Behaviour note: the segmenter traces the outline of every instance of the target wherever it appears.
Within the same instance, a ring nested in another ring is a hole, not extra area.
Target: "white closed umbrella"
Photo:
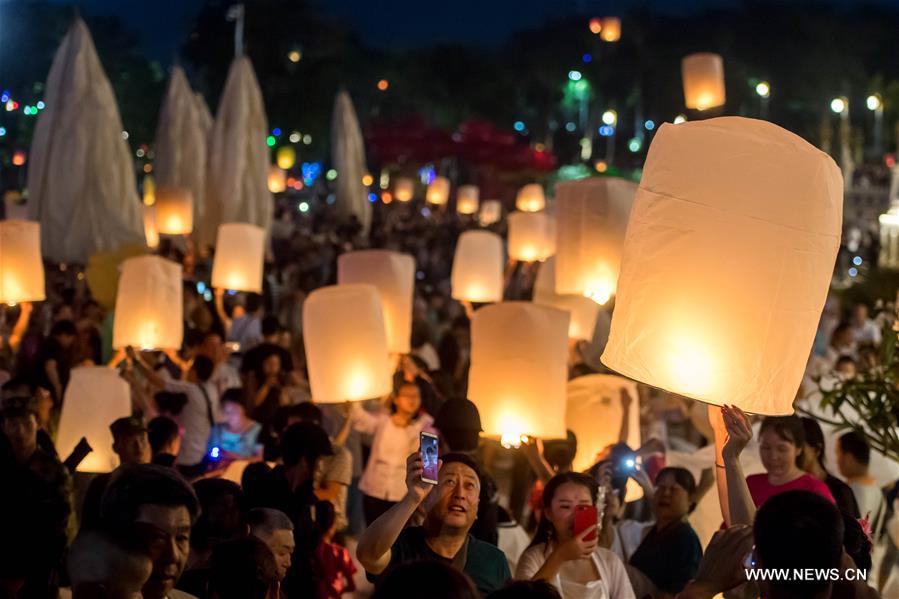
[[[100,62],[88,29],[81,19],[76,18],[57,51],[47,78],[45,96],[46,108],[39,113],[31,145],[28,177],[29,199],[29,217],[41,223],[43,256],[50,261],[84,263],[95,252],[115,250],[126,244],[143,242],[142,218],[132,157],[124,136],[122,123],[113,90]]]
[[[269,231],[272,219],[273,199],[268,189],[269,155],[266,139],[268,128],[261,91],[249,59],[245,56],[238,56],[233,60],[209,137],[209,148],[206,175],[205,211],[202,236],[206,240],[214,240],[219,225],[223,223],[243,223],[255,225]]]
[[[362,136],[358,121],[350,96],[345,90],[341,90],[336,97],[332,116],[331,135],[331,148],[332,162],[337,172],[336,209],[341,216],[355,215],[363,227],[363,232],[367,234],[371,221],[371,207],[368,201],[366,188],[362,181],[365,170],[365,156]]]
[[[154,169],[158,187],[177,187],[189,190],[193,198],[193,223],[202,223],[204,210],[205,174],[207,155],[207,140],[209,124],[205,120],[207,116],[201,113],[202,108],[190,86],[182,69],[176,65],[172,71],[160,112],[155,141],[155,158]]]

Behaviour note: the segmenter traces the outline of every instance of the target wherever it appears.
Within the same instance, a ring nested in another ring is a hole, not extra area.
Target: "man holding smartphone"
[[[407,492],[403,499],[374,521],[360,537],[356,555],[372,579],[390,568],[412,561],[427,560],[441,561],[462,571],[472,579],[481,593],[485,595],[503,586],[511,577],[506,557],[497,547],[475,539],[469,533],[477,515],[480,487],[480,475],[475,461],[463,454],[448,453],[441,459],[437,485],[422,481],[424,466],[420,453],[416,452],[407,458]],[[405,526],[421,504],[427,513],[423,526]]]

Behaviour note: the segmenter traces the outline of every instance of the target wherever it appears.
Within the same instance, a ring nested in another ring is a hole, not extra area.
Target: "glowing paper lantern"
[[[878,267],[890,269],[899,269],[899,204],[894,200],[893,204],[887,212],[879,216],[880,240],[880,252],[878,260]]]
[[[703,110],[724,105],[725,101],[725,90],[723,61],[721,55],[710,53],[694,53],[683,58],[682,65],[682,74],[686,107],[699,110]]]
[[[487,200],[481,204],[479,215],[479,222],[481,226],[487,227],[499,221],[502,216],[502,205],[500,201],[496,200]]]
[[[151,206],[155,204],[156,198],[155,194],[156,190],[154,179],[151,175],[145,175],[143,181],[143,194],[142,201],[145,206]]]
[[[159,233],[156,220],[156,209],[155,205],[143,205],[143,220],[144,230],[147,247],[153,249],[157,248],[159,244]]]
[[[372,285],[354,284],[323,287],[311,292],[303,305],[303,332],[312,397],[317,403],[334,403],[380,397],[391,391],[391,372],[382,306],[377,289]]]
[[[523,434],[546,438],[562,438],[566,437],[565,418],[568,315],[561,311],[525,302],[505,302],[476,310],[471,325],[471,365],[469,375],[468,397],[478,406],[485,435],[500,437],[513,443]]]
[[[82,437],[86,438],[92,450],[76,469],[81,472],[100,473],[113,471],[118,465],[119,461],[112,447],[114,441],[109,425],[119,418],[131,416],[132,408],[129,384],[118,375],[117,371],[103,366],[73,368],[65,394],[60,419],[56,446],[62,455],[69,455],[75,448]]]
[[[269,170],[268,181],[268,188],[271,193],[283,193],[286,189],[286,172],[276,165],[271,165]]]
[[[621,20],[617,17],[604,17],[601,21],[601,29],[599,34],[602,40],[606,42],[616,42],[620,40],[621,34]]]
[[[444,177],[438,176],[428,186],[426,194],[426,201],[431,204],[438,205],[445,205],[448,200],[450,189],[450,183],[448,179]]]
[[[547,214],[542,212],[514,212],[508,216],[508,243],[509,257],[514,260],[529,262],[545,260],[555,252],[555,220]]]
[[[41,250],[40,224],[36,222],[17,220],[0,220],[0,303],[13,304],[23,302],[41,301],[45,299],[45,281]]]
[[[635,451],[641,445],[639,396],[636,383],[620,376],[599,374],[592,374],[569,380],[567,386],[566,427],[576,435],[578,443],[577,452],[573,462],[573,470],[584,471],[594,464],[596,455],[608,446],[619,442],[620,429],[624,412],[621,397],[622,389],[633,399],[628,412],[628,436],[625,442]]]
[[[262,292],[265,240],[265,230],[258,226],[242,223],[227,223],[219,226],[216,243],[216,248],[211,279],[212,288],[258,293]]]
[[[411,179],[404,177],[398,177],[394,184],[394,196],[398,202],[409,202],[414,196],[414,183]]]
[[[637,187],[635,183],[621,179],[609,177],[597,177],[562,183],[556,186],[557,235],[555,292],[565,295],[583,295],[602,305],[606,303],[616,292],[621,253],[631,207]]]
[[[192,193],[186,188],[167,186],[161,186],[156,189],[156,200],[154,206],[156,210],[156,221],[157,229],[160,234],[173,235],[186,235],[191,233],[193,229],[193,202]]]
[[[459,214],[470,215],[478,212],[479,202],[479,187],[472,185],[465,185],[458,188],[457,195],[457,211]]]
[[[113,347],[117,349],[129,346],[144,350],[181,348],[183,336],[182,268],[180,264],[155,256],[142,256],[125,260],[122,264],[115,305],[115,317],[113,331]]]
[[[367,250],[346,253],[338,256],[338,284],[369,284],[375,286],[378,291],[384,313],[388,348],[391,353],[407,354],[410,350],[413,296],[415,276],[415,259],[410,255],[384,250]]]
[[[504,284],[503,277],[503,247],[502,238],[494,233],[486,231],[466,231],[459,236],[456,247],[451,274],[452,297],[457,300],[482,303],[487,302],[498,302],[502,300]]]
[[[749,412],[764,414],[790,414],[825,301],[840,240],[842,217],[842,184],[840,172],[831,158],[795,135],[766,121],[732,117],[661,126],[651,146],[629,223],[610,338],[601,360],[606,366],[630,378],[711,404],[734,404]]]
[[[287,170],[294,166],[296,159],[296,152],[292,146],[282,146],[277,150],[276,157],[276,162],[278,167],[282,169]]]
[[[536,183],[532,183],[524,186],[519,190],[516,199],[516,209],[523,212],[538,212],[544,209],[545,205],[545,197],[543,187]]]
[[[582,295],[563,295],[555,293],[555,257],[551,257],[542,263],[538,272],[534,287],[533,300],[535,304],[553,307],[568,312],[570,317],[568,335],[570,339],[592,341],[596,327],[596,323],[600,307],[596,302]]]

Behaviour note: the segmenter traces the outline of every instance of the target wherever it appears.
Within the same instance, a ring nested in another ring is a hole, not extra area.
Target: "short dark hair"
[[[867,467],[870,462],[870,455],[871,451],[870,446],[864,436],[855,431],[849,431],[840,436],[838,439],[840,450],[844,453],[852,455],[857,462]]]
[[[292,417],[297,418],[301,421],[306,422],[312,422],[316,424],[321,425],[323,421],[323,416],[321,408],[310,401],[305,401],[289,407],[286,414],[288,419]]]
[[[68,336],[77,336],[77,329],[74,323],[70,320],[61,320],[54,324],[49,335],[52,337],[63,335]]]
[[[199,381],[202,382],[207,382],[214,372],[215,366],[212,360],[205,356],[197,356],[194,361],[192,368],[196,374]]]
[[[250,314],[255,313],[263,307],[263,299],[261,295],[256,293],[248,293],[246,297],[246,301],[245,306],[246,312]]]
[[[301,458],[306,458],[309,463],[310,467],[314,467],[315,462],[320,456],[331,455],[333,451],[329,437],[322,427],[312,422],[299,422],[291,425],[285,430],[280,443],[281,454],[285,466],[293,466],[299,463]]]
[[[240,485],[229,480],[219,478],[201,479],[194,483],[194,489],[199,501],[201,512],[193,527],[191,539],[191,546],[200,550],[210,549],[222,541],[245,535],[245,505],[244,494]],[[227,498],[231,498],[230,504]]]
[[[191,328],[192,329],[188,329],[184,337],[184,343],[185,347],[197,347],[201,344],[205,337],[204,333],[200,330]]]
[[[768,416],[763,419],[759,432],[759,438],[766,430],[771,430],[779,437],[785,441],[794,445],[801,450],[806,441],[805,428],[799,416],[793,415],[787,416]],[[797,466],[801,464],[802,454],[797,454],[796,460]]]
[[[843,549],[844,525],[842,516],[832,502],[816,494],[806,491],[789,491],[772,496],[758,510],[753,527],[756,549],[761,566],[768,569],[782,569],[807,568],[824,569],[839,568]],[[769,581],[770,586],[801,596],[812,596],[825,590],[830,583],[825,577],[819,580],[803,581],[799,580]]]
[[[372,599],[392,599],[402,597],[416,597],[421,595],[423,589],[427,589],[428,599],[480,599],[480,595],[471,579],[461,571],[451,565],[433,560],[424,560],[405,563],[388,570],[378,582]]]
[[[111,530],[121,529],[130,525],[137,519],[141,506],[145,505],[184,506],[190,514],[191,522],[195,522],[200,511],[198,498],[188,481],[173,469],[153,464],[130,464],[120,466],[113,472],[108,485],[102,496],[101,507],[101,524]]]
[[[219,599],[265,599],[269,591],[278,580],[277,565],[273,553],[265,543],[253,537],[247,537],[239,539],[227,541],[218,545],[213,549],[210,564],[210,588]]]
[[[806,444],[813,448],[816,453],[816,458],[823,469],[825,466],[825,442],[823,432],[819,424],[815,419],[808,417],[800,417],[802,424]]]
[[[262,319],[261,330],[263,336],[268,337],[276,334],[280,331],[281,325],[278,317],[271,315],[267,315]]]
[[[486,599],[562,599],[562,597],[554,585],[544,580],[516,580],[510,582],[500,589],[496,590],[488,595]]]
[[[239,387],[234,387],[225,390],[220,399],[220,404],[223,408],[225,403],[233,403],[239,405],[246,411],[247,409],[247,396],[245,390]]]
[[[179,437],[180,433],[178,424],[173,420],[165,416],[157,416],[150,421],[147,426],[148,439],[150,444],[152,453],[157,454]]]
[[[260,507],[252,509],[247,513],[246,522],[250,529],[251,534],[259,536],[260,534],[269,535],[273,534],[276,530],[294,530],[293,524],[289,517],[281,511],[276,509]]]
[[[442,468],[452,463],[460,463],[468,467],[473,470],[480,484],[482,480],[482,473],[476,461],[467,454],[455,452],[451,452],[442,456]]]
[[[187,403],[188,399],[186,394],[182,392],[177,392],[159,391],[154,396],[154,400],[159,410],[175,415],[179,415]]]
[[[664,468],[659,471],[655,478],[656,483],[662,476],[670,475],[674,479],[676,483],[686,491],[690,499],[690,506],[689,511],[692,513],[696,506],[696,498],[697,484],[693,475],[690,471],[684,468],[680,467],[669,466]]]

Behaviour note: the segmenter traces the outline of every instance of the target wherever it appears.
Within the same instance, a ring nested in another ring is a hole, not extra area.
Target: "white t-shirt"
[[[175,463],[179,465],[191,466],[199,464],[204,459],[211,430],[206,397],[198,384],[178,381],[168,381],[165,386],[166,391],[186,394],[187,402],[175,419],[184,432],[181,442],[181,449]],[[219,421],[219,396],[214,386],[208,382],[203,385],[212,409],[213,421]]]
[[[564,599],[636,599],[635,595],[623,563],[614,553],[598,546],[591,557],[600,576],[600,580],[584,584],[562,579],[560,575],[556,575],[552,582]],[[538,544],[526,550],[519,559],[515,575],[515,579],[530,580],[544,564],[551,551],[546,544]]]
[[[886,503],[884,495],[881,489],[875,484],[850,483],[849,485],[853,492],[862,518],[868,517],[870,526],[875,539],[879,538],[879,534],[884,522],[886,514]]]
[[[860,326],[853,326],[852,330],[854,338],[857,344],[868,343],[872,343],[876,345],[880,344],[882,336],[880,327],[872,319],[868,319]]]
[[[242,387],[242,382],[236,369],[225,361],[216,367],[208,382],[215,388],[218,396],[221,396],[227,389],[234,388],[238,388]]]

